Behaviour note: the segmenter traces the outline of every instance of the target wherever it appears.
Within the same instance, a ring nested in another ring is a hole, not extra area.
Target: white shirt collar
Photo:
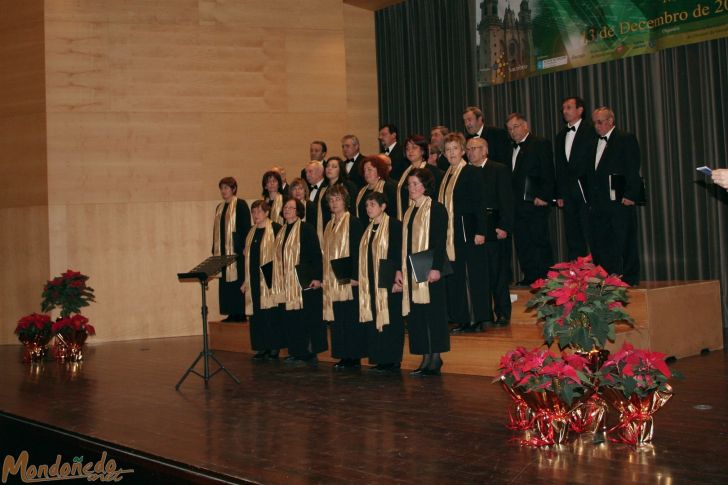
[[[569,125],[567,122],[567,128],[576,127],[576,130],[578,130],[580,125],[582,121],[581,117],[578,121],[576,121],[573,125]]]

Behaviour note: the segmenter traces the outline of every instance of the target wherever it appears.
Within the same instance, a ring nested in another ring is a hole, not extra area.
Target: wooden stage
[[[583,440],[550,449],[522,448],[514,438],[521,436],[504,428],[508,396],[487,377],[450,374],[420,379],[406,374],[378,376],[366,370],[337,372],[324,362],[316,368],[289,368],[281,362],[253,363],[249,355],[222,351],[215,353],[242,382],[239,386],[222,373],[215,376],[206,390],[201,379],[190,375],[178,393],[173,386],[200,350],[199,336],[90,345],[86,361],[78,368],[49,362],[38,368],[21,363],[21,345],[0,346],[0,447],[4,458],[28,450],[30,464],[52,464],[60,453],[62,462],[98,460],[102,452],[124,470],[123,483],[408,484],[537,483],[541,484],[728,483],[728,450],[724,444],[728,425],[728,361],[725,351],[681,359],[674,364],[687,378],[674,384],[676,395],[656,416],[654,446],[639,452],[618,444],[593,445]]]
[[[697,355],[704,350],[723,349],[723,334],[719,280],[710,281],[648,282],[629,290],[630,302],[626,308],[636,323],[634,328],[624,324],[617,325],[617,340],[607,345],[608,349],[613,350],[621,347],[625,340],[640,348],[646,348],[678,358]],[[526,310],[526,303],[532,295],[527,288],[515,288],[510,291],[518,297],[513,304],[511,324],[506,327],[491,327],[482,333],[451,336],[451,352],[442,355],[445,362],[444,372],[473,375],[496,376],[500,357],[517,346],[523,346],[529,349],[543,345],[542,329],[536,322],[535,312]],[[248,323],[231,323],[209,322],[211,348],[220,350],[251,353]],[[413,369],[419,365],[421,358],[409,354],[406,341],[402,368]],[[320,359],[329,362],[336,361],[327,352],[319,355]]]

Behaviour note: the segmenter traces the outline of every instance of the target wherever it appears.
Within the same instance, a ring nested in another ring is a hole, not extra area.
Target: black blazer
[[[392,167],[390,177],[393,181],[398,182],[403,172],[410,164],[408,160],[406,159],[403,147],[403,143],[398,141],[393,149],[388,155],[392,163]]]
[[[636,202],[638,200],[641,186],[640,171],[641,159],[639,143],[633,134],[619,130],[615,128],[611,134],[596,170],[592,167],[588,173],[589,183],[589,203],[595,207],[605,207],[615,204],[620,204],[621,200],[611,201],[610,196],[609,175],[618,174],[625,176],[626,185],[624,192],[624,197]],[[591,158],[595,161],[597,144],[595,143]]]
[[[361,169],[360,165],[362,160],[365,157],[360,153],[355,159],[350,171],[348,173],[347,171],[348,179],[356,186],[357,190],[361,188],[365,183],[365,182],[361,173]],[[346,159],[344,162],[345,166],[347,162]]]
[[[318,208],[319,204],[323,204],[322,210],[327,209],[325,201],[321,196],[322,189],[328,185],[328,180],[324,178],[320,187],[315,196],[313,201],[310,201],[313,206],[310,211],[307,204],[306,211],[306,223],[311,224],[314,230],[317,226]]]
[[[586,198],[587,172],[594,167],[594,145],[598,139],[595,130],[586,120],[582,120],[575,134],[569,159],[567,160],[565,152],[565,140],[568,130],[566,126],[556,135],[554,143],[554,155],[556,175],[556,198],[577,198],[582,199],[582,194],[578,184],[580,180]]]
[[[484,204],[486,208],[497,210],[496,227],[505,231],[510,235],[513,225],[513,199],[511,181],[511,173],[507,166],[489,158],[486,164],[480,169],[484,180]]]
[[[300,263],[306,265],[311,272],[312,279],[318,280],[322,280],[322,254],[320,244],[316,232],[315,227],[306,222],[302,221],[300,229],[300,255],[299,259]],[[286,232],[284,238],[284,242],[287,240],[292,226],[286,225],[284,227]]]
[[[385,180],[383,191],[387,204],[386,213],[391,216],[396,218],[396,194],[397,188],[395,183],[390,180]],[[358,194],[358,192],[352,196],[351,205],[354,206],[356,217],[366,226],[369,222],[369,218],[366,212],[366,196],[362,197],[361,202],[356,206],[356,201]]]
[[[433,252],[433,270],[442,271],[444,263],[447,258],[446,251],[446,246],[448,219],[448,214],[444,206],[435,199],[433,199],[431,205],[428,249]],[[407,242],[403,238],[402,242],[406,247],[406,255],[412,254],[411,244],[412,236],[411,230],[414,218],[414,215],[410,219],[410,224]],[[405,260],[400,264],[408,264]]]
[[[523,202],[527,175],[537,182],[535,196],[548,203],[553,202],[555,191],[555,173],[553,161],[553,152],[549,141],[530,133],[521,145],[516,161],[515,170],[512,170],[512,186],[514,203]],[[506,159],[509,163],[512,159],[513,148],[512,145]]]

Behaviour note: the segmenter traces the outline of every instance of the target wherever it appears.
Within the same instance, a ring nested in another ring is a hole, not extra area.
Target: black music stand
[[[213,256],[208,258],[189,272],[177,274],[179,280],[183,282],[198,281],[201,286],[201,307],[203,338],[203,349],[176,385],[174,389],[179,390],[182,383],[191,372],[204,379],[205,388],[208,388],[208,381],[216,374],[222,370],[226,372],[238,385],[240,383],[239,379],[235,376],[218,360],[208,346],[207,317],[208,309],[206,303],[206,292],[208,288],[208,283],[211,278],[221,271],[223,267],[227,266],[237,260],[237,255],[225,255],[221,256]],[[209,359],[212,358],[220,367],[211,374],[209,370]],[[194,368],[201,358],[203,360],[203,374],[198,373]]]

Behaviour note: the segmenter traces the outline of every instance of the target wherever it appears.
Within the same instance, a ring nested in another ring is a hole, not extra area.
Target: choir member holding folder
[[[283,329],[280,323],[281,317],[272,286],[272,272],[275,253],[275,236],[282,226],[270,220],[270,206],[265,200],[256,200],[251,207],[251,213],[254,225],[247,234],[243,253],[245,261],[245,281],[241,288],[245,296],[245,313],[249,316],[251,347],[257,352],[253,359],[260,362],[268,359],[278,359],[279,349],[285,346]]]
[[[315,365],[317,361],[317,354],[328,349],[325,326],[321,318],[322,299],[321,280],[322,263],[320,246],[314,227],[301,220],[305,210],[302,201],[295,199],[289,199],[283,205],[284,227],[278,232],[275,242],[276,251],[273,263],[273,287],[277,302],[281,305],[289,356],[286,360],[286,364],[301,365]]]
[[[360,359],[366,356],[367,325],[359,322],[359,310],[358,293],[351,288],[358,284],[358,273],[359,245],[362,234],[362,227],[360,222],[347,211],[351,198],[343,185],[329,186],[326,196],[332,216],[324,231],[323,255],[324,259],[323,284],[323,319],[331,324],[331,355],[341,360],[333,366],[337,369],[360,367]]]
[[[413,202],[404,214],[402,224],[402,255],[401,270],[396,272],[395,281],[395,291],[403,291],[402,314],[408,317],[408,325],[410,353],[423,356],[422,363],[411,375],[439,375],[442,364],[440,353],[449,351],[450,347],[445,289],[441,274],[446,262],[446,240],[448,217],[445,207],[430,197],[434,188],[434,180],[432,175],[427,169],[414,169],[408,173],[408,185],[409,195]],[[416,280],[411,264],[429,253],[433,259],[426,277]]]
[[[359,321],[367,324],[369,362],[375,366],[373,370],[380,373],[397,372],[401,364],[404,341],[404,326],[402,314],[402,291],[393,293],[395,272],[401,268],[401,224],[397,219],[386,214],[387,202],[383,194],[374,192],[367,196],[365,201],[367,214],[371,221],[364,233],[359,246],[358,288],[359,292]]]

